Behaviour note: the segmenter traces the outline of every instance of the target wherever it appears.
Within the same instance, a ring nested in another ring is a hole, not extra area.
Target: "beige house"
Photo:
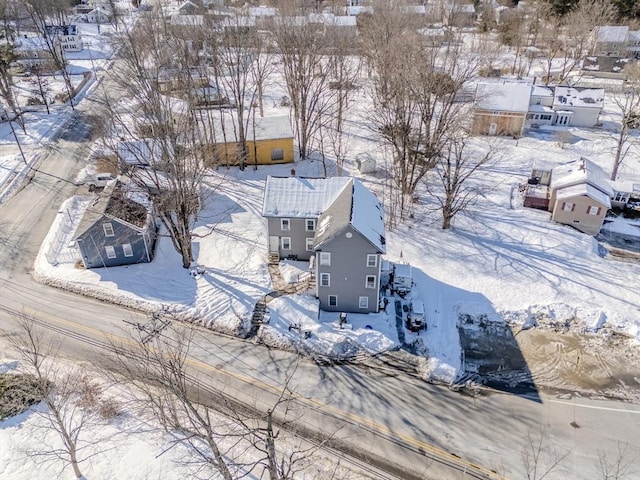
[[[535,208],[546,209],[551,212],[551,219],[556,222],[572,226],[582,232],[592,235],[597,235],[601,229],[606,213],[611,207],[614,193],[604,171],[594,163],[585,158],[581,159],[547,169],[535,165],[528,185],[524,189],[524,206]]]

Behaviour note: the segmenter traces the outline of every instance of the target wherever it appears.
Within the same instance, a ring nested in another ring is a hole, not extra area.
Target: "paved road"
[[[304,423],[311,429],[323,428],[328,431],[338,431],[343,446],[355,455],[367,455],[368,463],[386,463],[399,478],[472,478],[452,471],[429,459],[429,455],[445,450],[483,467],[478,469],[445,454],[444,459],[479,472],[492,468],[510,478],[524,478],[520,456],[528,432],[543,433],[555,452],[568,454],[559,472],[546,478],[598,479],[596,465],[599,451],[604,451],[612,458],[620,441],[632,446],[628,451],[636,472],[640,472],[639,456],[640,407],[609,401],[541,396],[535,400],[509,395],[491,394],[475,397],[463,396],[444,387],[430,385],[410,376],[368,366],[344,366],[324,368],[303,360],[298,364],[291,387],[298,394]],[[48,150],[39,170],[29,185],[0,209],[0,327],[10,326],[8,311],[19,311],[35,315],[54,329],[65,329],[67,341],[66,353],[71,359],[97,355],[90,344],[104,339],[103,331],[120,337],[127,322],[145,322],[147,318],[140,314],[37,284],[29,277],[33,259],[62,201],[73,193],[75,188],[70,182],[86,153],[83,139],[87,134],[80,120],[61,133],[61,139]],[[244,399],[270,398],[297,359],[291,354],[269,350],[252,344],[198,330],[194,353],[194,367],[211,382]]]

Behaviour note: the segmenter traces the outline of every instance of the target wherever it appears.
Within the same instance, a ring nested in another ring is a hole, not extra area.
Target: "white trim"
[[[370,288],[374,289],[376,288],[377,276],[375,275],[366,275],[365,280],[365,288]],[[372,279],[373,286],[369,286],[369,280]]]
[[[116,253],[115,248],[114,246],[105,246],[105,248],[106,254],[108,259],[113,259],[117,257]]]
[[[368,303],[369,297],[365,296],[359,296],[359,308],[363,309],[367,309],[369,308]],[[363,301],[364,299],[364,303]]]
[[[281,230],[284,231],[290,231],[291,227],[291,220],[288,218],[281,218]]]
[[[330,287],[330,273],[324,272],[322,273],[320,273],[319,282],[319,286],[324,287]],[[326,280],[326,285],[324,282],[325,278]]]
[[[331,266],[331,253],[329,252],[319,252],[319,265]]]
[[[282,250],[291,250],[291,237],[281,237],[281,246]],[[284,243],[288,243],[288,247],[284,245],[286,244]]]
[[[338,305],[338,296],[336,295],[328,295],[328,306],[333,307],[337,307]],[[331,299],[332,297],[335,298],[335,304],[333,304],[331,303]]]
[[[367,258],[366,265],[367,267],[371,267],[373,268],[377,267],[378,255],[376,254],[367,254]],[[373,258],[373,263],[370,263],[370,259]]]
[[[112,223],[104,223],[102,224],[105,237],[111,237],[115,236],[114,228],[113,227]]]
[[[313,246],[314,238],[310,237],[312,238],[307,238],[305,239],[305,243],[306,251],[313,251]]]
[[[308,231],[315,231],[316,229],[316,220],[314,219],[306,219],[305,222],[305,230]],[[312,222],[312,228],[309,228],[309,222]]]
[[[123,251],[125,257],[132,257],[133,255],[133,248],[132,250],[131,244],[127,243],[122,245]]]

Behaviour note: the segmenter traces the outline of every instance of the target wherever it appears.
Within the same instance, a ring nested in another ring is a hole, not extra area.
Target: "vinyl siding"
[[[315,252],[306,250],[306,239],[314,237],[316,231],[306,231],[306,218],[290,218],[290,230],[281,230],[281,217],[267,217],[268,236],[275,236],[279,238],[286,237],[291,238],[291,250],[282,250],[280,241],[279,254],[281,258],[285,258],[290,255],[297,256],[298,260],[308,260]]]

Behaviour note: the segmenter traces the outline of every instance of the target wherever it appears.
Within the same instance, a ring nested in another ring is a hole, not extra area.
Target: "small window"
[[[329,294],[328,299],[329,306],[333,307],[337,307],[338,305],[337,295],[330,295]]]
[[[329,266],[331,265],[331,253],[329,252],[320,252],[320,265],[324,265]]]
[[[284,231],[289,231],[290,229],[290,219],[286,218],[282,218],[281,221],[281,230]]]
[[[291,250],[291,238],[289,237],[281,237],[281,246],[282,250]]]
[[[325,287],[329,287],[330,285],[330,274],[328,273],[321,273],[320,276],[320,286]]]
[[[599,215],[601,208],[597,206],[589,206],[587,209],[587,213],[590,215]]]
[[[367,257],[367,267],[376,267],[377,265],[377,255],[375,254],[368,254]]]
[[[376,275],[367,275],[366,277],[365,288],[376,288]]]
[[[116,254],[114,246],[105,246],[105,250],[106,252],[107,258],[111,259],[116,258]]]
[[[313,251],[313,247],[314,239],[312,238],[307,238],[306,241],[306,251]]]
[[[359,299],[359,308],[363,309],[367,309],[368,307],[368,302],[369,298],[366,296],[360,296]]]
[[[133,256],[133,252],[132,248],[130,244],[123,244],[122,246],[125,258],[126,257],[131,257]]]
[[[562,205],[562,210],[565,211],[573,211],[574,207],[574,204],[570,202],[564,202]]]
[[[315,231],[316,227],[316,220],[314,219],[307,219],[306,222],[306,231]]]
[[[271,161],[283,161],[284,159],[284,153],[283,149],[272,149],[271,152]]]
[[[112,237],[115,235],[114,232],[113,225],[110,223],[104,223],[103,226],[104,233],[106,237]]]

